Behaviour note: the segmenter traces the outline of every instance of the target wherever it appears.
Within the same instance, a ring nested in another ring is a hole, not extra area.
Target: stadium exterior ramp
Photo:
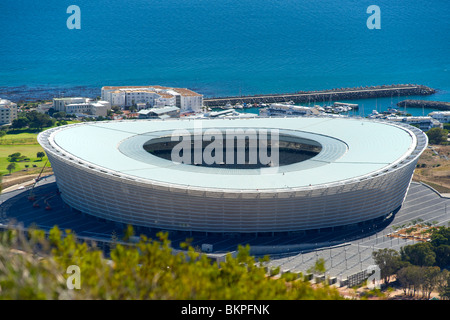
[[[38,141],[45,150],[53,168],[61,195],[66,204],[84,213],[127,224],[165,230],[196,231],[214,233],[265,233],[288,232],[344,226],[387,217],[402,205],[409,187],[418,158],[428,144],[427,136],[417,128],[406,125],[356,118],[342,118],[305,117],[293,118],[218,119],[208,120],[179,119],[175,120],[135,120],[81,123],[49,129],[39,134]],[[315,157],[301,162],[275,168],[246,169],[214,168],[175,163],[155,156],[144,150],[143,145],[150,140],[165,136],[174,130],[198,130],[231,128],[278,129],[281,135],[314,142],[322,148]]]

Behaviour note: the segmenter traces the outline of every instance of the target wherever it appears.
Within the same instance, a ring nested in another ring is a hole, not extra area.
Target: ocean
[[[160,85],[191,88],[207,97],[295,92],[302,90],[318,90],[336,88],[410,83],[427,85],[438,90],[435,95],[417,98],[440,101],[450,101],[450,1],[446,0],[376,0],[322,0],[312,1],[290,0],[72,0],[0,0],[0,97],[15,100],[77,95],[99,96],[101,87],[108,85]],[[363,105],[367,114],[376,109],[381,111],[398,102],[397,97],[356,102]],[[369,29],[366,22],[373,14],[366,11],[371,4],[380,7],[380,29]],[[80,29],[68,29],[67,22],[73,13],[66,10],[71,4],[80,8]],[[407,110],[416,115],[427,114],[430,110]]]

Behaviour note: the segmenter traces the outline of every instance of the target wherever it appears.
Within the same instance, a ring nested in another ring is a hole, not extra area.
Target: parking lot
[[[450,207],[450,199],[441,196],[427,186],[413,181],[404,204],[392,219],[377,225],[372,224],[334,231],[268,236],[246,235],[248,236],[203,234],[170,231],[169,236],[174,248],[178,247],[179,243],[191,237],[193,247],[199,249],[205,244],[212,244],[212,254],[221,255],[235,251],[239,244],[249,244],[254,255],[270,255],[269,266],[280,267],[281,271],[305,272],[320,258],[324,259],[328,275],[344,278],[373,266],[372,251],[388,247],[399,251],[401,246],[413,244],[415,240],[387,237],[393,230],[393,226],[407,224],[413,220],[418,220],[447,226],[450,221],[450,213],[446,207]],[[109,242],[114,234],[120,239],[125,228],[123,224],[100,219],[81,213],[66,206],[58,193],[54,176],[50,176],[37,183],[32,192],[35,196],[34,202],[28,199],[31,193],[30,188],[12,191],[0,195],[0,226],[17,225],[28,227],[32,225],[47,231],[56,225],[61,229],[71,229],[80,237]],[[135,232],[155,239],[157,230],[137,227]]]

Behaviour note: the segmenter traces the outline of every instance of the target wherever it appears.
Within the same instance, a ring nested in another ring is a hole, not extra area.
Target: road
[[[388,237],[389,233],[393,232],[393,226],[404,224],[419,218],[426,222],[438,221],[438,225],[447,226],[450,221],[450,199],[443,197],[430,188],[422,184],[413,182],[403,205],[390,222],[376,226],[372,225],[340,231],[315,233],[304,235],[268,236],[218,236],[170,231],[169,237],[175,249],[188,238],[194,239],[191,243],[194,248],[200,248],[203,243],[213,244],[213,253],[219,257],[236,250],[239,244],[249,244],[253,253],[257,251],[260,255],[269,254],[270,258],[269,266],[292,272],[306,272],[318,258],[324,258],[328,276],[345,277],[367,269],[373,262],[371,255],[374,250],[389,248],[399,250],[402,246],[415,243],[414,241]],[[0,194],[0,225],[5,226],[14,222],[25,227],[33,225],[47,231],[57,224],[62,229],[71,229],[80,237],[109,241],[114,233],[120,239],[126,226],[122,224],[96,218],[73,210],[64,204],[57,190],[54,176],[50,176],[37,183],[33,192],[36,196],[36,202],[40,207],[33,207],[33,203],[28,200],[30,189],[17,190]],[[145,234],[151,238],[156,238],[156,231],[145,228],[135,228],[136,234]],[[51,206],[51,210],[46,210],[46,201]]]

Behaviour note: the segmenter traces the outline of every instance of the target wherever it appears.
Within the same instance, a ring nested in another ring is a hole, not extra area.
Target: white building
[[[450,111],[435,111],[428,114],[430,116],[441,123],[449,123],[450,121]]]
[[[53,98],[53,101],[52,108],[57,112],[63,111],[66,112],[66,105],[73,104],[79,104],[86,103],[86,102],[89,98],[75,97],[67,97],[63,98]]]
[[[438,121],[431,117],[423,116],[410,116],[406,117],[387,117],[387,119],[391,121],[407,123],[407,124],[412,125],[417,127],[423,131],[427,131],[431,129],[431,128],[438,127],[442,128],[442,124]]]
[[[201,111],[203,104],[203,95],[197,93],[185,88],[176,88],[157,86],[103,86],[101,92],[101,96],[102,100],[109,101],[112,106],[129,107],[133,105],[139,106],[141,110],[143,104],[150,108],[156,107],[173,106],[180,108],[180,113],[193,112],[197,112]]]
[[[53,109],[58,112],[63,111],[69,114],[86,114],[96,116],[106,116],[109,109],[111,109],[111,104],[107,101],[94,101],[88,98],[74,97],[68,98],[53,98]]]
[[[37,112],[46,114],[47,112],[48,114],[49,109],[53,107],[53,102],[43,102],[45,103],[40,103],[36,109]]]
[[[179,117],[179,108],[178,108],[174,106],[168,106],[160,108],[155,108],[140,110],[138,114],[139,119],[150,119],[155,118],[164,119],[168,118]]]
[[[0,125],[10,124],[14,119],[17,119],[17,104],[5,99],[0,99]]]
[[[260,110],[260,116],[283,116],[281,117],[288,116],[303,116],[318,115],[319,111],[315,108],[313,108],[302,106],[291,105],[289,104],[273,103],[268,107]]]

